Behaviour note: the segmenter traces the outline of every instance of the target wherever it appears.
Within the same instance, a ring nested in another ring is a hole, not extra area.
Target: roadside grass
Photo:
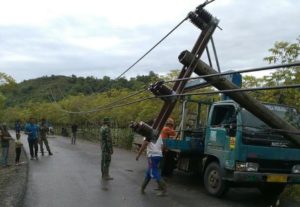
[[[281,196],[282,198],[283,199],[292,200],[298,203],[300,203],[300,185],[288,185],[285,189]]]

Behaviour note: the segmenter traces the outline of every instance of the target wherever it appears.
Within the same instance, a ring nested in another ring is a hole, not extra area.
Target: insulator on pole
[[[197,14],[193,12],[190,12],[188,15],[189,18],[192,23],[201,30],[204,30],[207,26],[207,24],[200,18],[199,18]]]
[[[131,122],[130,127],[131,128],[132,128],[134,132],[140,134],[140,135],[149,139],[152,140],[155,138],[155,130],[150,126],[144,122],[140,121],[142,122],[137,123],[139,122]]]
[[[211,14],[206,10],[200,7],[197,7],[196,11],[195,12],[198,16],[200,18],[205,22],[208,24],[212,21],[213,17],[212,14]]]
[[[169,102],[173,102],[176,98],[176,97],[172,95],[174,95],[177,93],[171,89],[165,85],[164,85],[162,81],[160,81],[150,85],[148,89],[156,96],[166,96],[171,95],[168,97],[159,97],[164,101]]]

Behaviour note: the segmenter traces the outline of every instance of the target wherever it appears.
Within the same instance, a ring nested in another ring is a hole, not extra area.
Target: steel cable
[[[248,88],[237,89],[225,90],[206,92],[187,93],[181,94],[164,95],[160,96],[153,96],[140,99],[130,102],[122,104],[111,106],[104,107],[99,109],[83,111],[70,111],[63,109],[61,110],[64,112],[72,114],[79,114],[90,113],[99,112],[103,110],[105,110],[117,108],[126,106],[142,102],[148,100],[160,98],[171,97],[178,97],[196,95],[210,95],[222,93],[228,93],[245,92],[249,92],[263,90],[269,90],[295,88],[300,88],[300,84],[292,84],[294,85],[278,86],[268,87]]]

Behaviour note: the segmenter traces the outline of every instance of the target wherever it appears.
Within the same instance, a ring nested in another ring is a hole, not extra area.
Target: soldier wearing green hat
[[[110,126],[110,118],[106,117],[103,119],[103,123],[100,131],[101,139],[101,146],[102,154],[101,165],[102,179],[106,180],[110,180],[114,179],[109,175],[109,168],[111,160],[111,156],[113,153],[113,146],[111,133]]]

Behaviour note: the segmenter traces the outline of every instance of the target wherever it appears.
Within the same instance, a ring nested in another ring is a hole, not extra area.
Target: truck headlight
[[[236,170],[239,171],[253,172],[257,172],[259,167],[258,163],[248,162],[237,162],[236,165]]]
[[[292,168],[292,173],[296,174],[300,174],[300,165],[294,165]]]

